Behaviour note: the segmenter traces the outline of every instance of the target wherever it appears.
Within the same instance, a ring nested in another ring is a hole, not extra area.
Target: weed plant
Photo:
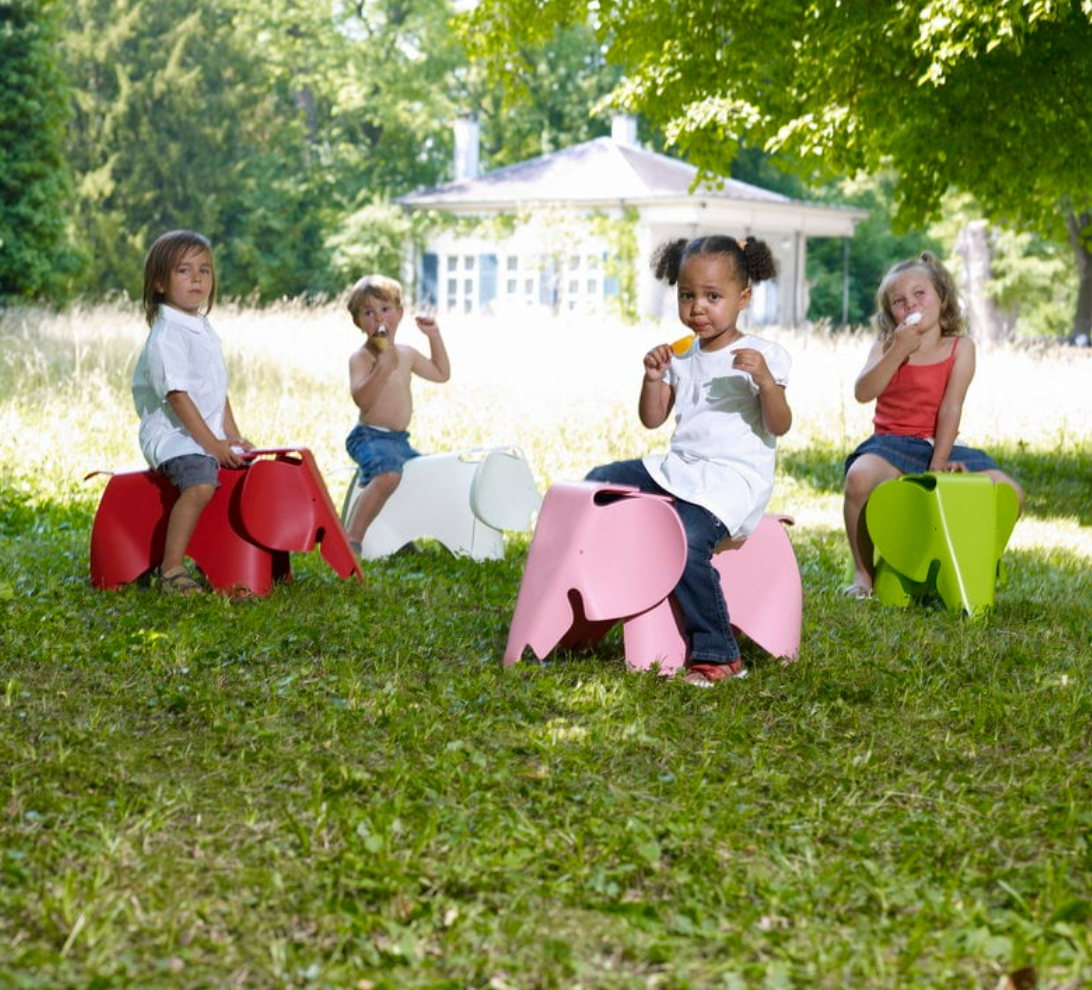
[[[1005,557],[1009,578],[988,621],[970,621],[926,605],[903,611],[840,596],[847,561],[840,521],[841,458],[870,428],[851,391],[868,339],[777,332],[796,360],[790,393],[797,421],[781,448],[775,510],[790,513],[806,594],[802,656],[786,667],[743,642],[752,677],[706,691],[625,669],[617,630],[596,651],[500,667],[529,538],[511,535],[504,560],[474,563],[435,547],[365,565],[365,585],[339,579],[316,554],[293,557],[294,581],[261,600],[167,599],[139,586],[104,594],[88,585],[87,538],[103,480],[87,472],[139,466],[128,380],[144,331],[134,305],[51,312],[15,309],[0,316],[0,783],[0,987],[14,990],[184,988],[693,990],[709,988],[991,988],[1008,985],[1074,988],[1092,983],[1092,838],[1090,638],[1092,479],[1086,352],[1000,348],[982,353],[963,425],[968,439],[988,447],[1028,488],[1028,507]],[[622,328],[528,318],[444,322],[456,374],[447,386],[418,385],[414,438],[423,451],[515,442],[527,452],[542,488],[611,458],[662,448],[668,434],[635,424],[641,354],[676,328]],[[346,358],[359,339],[341,310],[288,306],[261,313],[224,305],[212,315],[228,349],[234,411],[250,439],[264,446],[303,444],[314,450],[336,503],[348,479]],[[407,322],[403,342],[422,341]]]

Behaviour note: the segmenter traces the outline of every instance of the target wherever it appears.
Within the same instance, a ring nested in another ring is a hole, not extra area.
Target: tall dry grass
[[[635,407],[643,353],[653,344],[680,336],[680,326],[647,323],[629,328],[609,319],[551,318],[531,313],[521,318],[443,318],[440,325],[452,359],[453,379],[443,386],[417,381],[413,438],[422,452],[514,443],[526,451],[542,488],[557,480],[580,477],[594,464],[664,448],[671,428],[647,431],[636,422]],[[15,483],[48,496],[95,502],[100,487],[82,479],[89,471],[141,466],[128,381],[146,330],[136,305],[122,302],[53,312],[29,308],[0,312],[0,452]],[[340,304],[316,307],[289,302],[263,311],[222,304],[211,315],[228,357],[232,400],[240,426],[257,445],[311,447],[337,500],[351,468],[342,443],[355,414],[347,389],[347,358],[362,339]],[[978,370],[966,404],[962,434],[968,442],[991,449],[1027,448],[1047,454],[1092,446],[1087,395],[1092,353],[1068,348],[1003,346],[979,351]],[[796,422],[781,447],[838,460],[870,432],[871,407],[855,403],[851,388],[872,339],[867,335],[772,329],[764,334],[788,347],[795,363],[789,392]],[[814,491],[794,478],[782,477],[772,507],[795,514],[800,525],[841,527],[838,493]],[[1074,519],[1023,520],[1013,543],[1065,546],[1092,559],[1092,540]],[[425,349],[428,343],[407,317],[399,333],[399,341]]]

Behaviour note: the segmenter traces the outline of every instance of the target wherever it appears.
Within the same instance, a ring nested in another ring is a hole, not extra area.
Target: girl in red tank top
[[[845,594],[864,599],[872,594],[874,549],[865,524],[864,507],[875,486],[904,474],[952,471],[983,471],[997,482],[1013,485],[1023,506],[1024,491],[984,452],[956,442],[963,405],[976,366],[974,341],[962,335],[966,327],[953,277],[931,253],[894,265],[884,278],[877,294],[876,324],[880,333],[855,384],[855,397],[862,403],[876,400],[875,433],[846,459],[844,519],[856,574]]]

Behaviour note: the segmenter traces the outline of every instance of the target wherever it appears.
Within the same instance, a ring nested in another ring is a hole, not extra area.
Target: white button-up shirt
[[[167,399],[167,393],[174,391],[186,392],[215,437],[224,438],[224,416],[227,397],[227,372],[220,341],[206,318],[199,315],[190,315],[162,304],[134,369],[132,388],[134,403],[140,419],[139,440],[143,455],[153,468],[172,458],[188,454],[208,454],[181,423]]]

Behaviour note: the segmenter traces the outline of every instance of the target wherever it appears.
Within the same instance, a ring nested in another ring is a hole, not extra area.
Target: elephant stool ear
[[[866,507],[866,520],[869,534],[880,557],[908,579],[917,582],[924,582],[928,576],[930,564],[938,556],[937,533],[929,503],[936,480],[930,476],[904,476],[881,484],[870,494]]]
[[[582,580],[580,584],[588,617],[595,619],[621,619],[647,610],[666,598],[677,584],[685,565],[687,550],[685,531],[669,499],[641,493],[629,495],[596,506],[594,524],[585,530],[586,541],[581,551]]]
[[[254,541],[270,549],[284,551],[309,551],[315,546],[318,521],[318,503],[310,479],[295,463],[279,460],[257,460],[246,470],[239,507],[243,528]]]
[[[476,471],[471,485],[469,497],[472,513],[488,525],[499,530],[525,531],[530,529],[533,517],[542,500],[527,461],[518,449],[492,450],[487,453]]]

